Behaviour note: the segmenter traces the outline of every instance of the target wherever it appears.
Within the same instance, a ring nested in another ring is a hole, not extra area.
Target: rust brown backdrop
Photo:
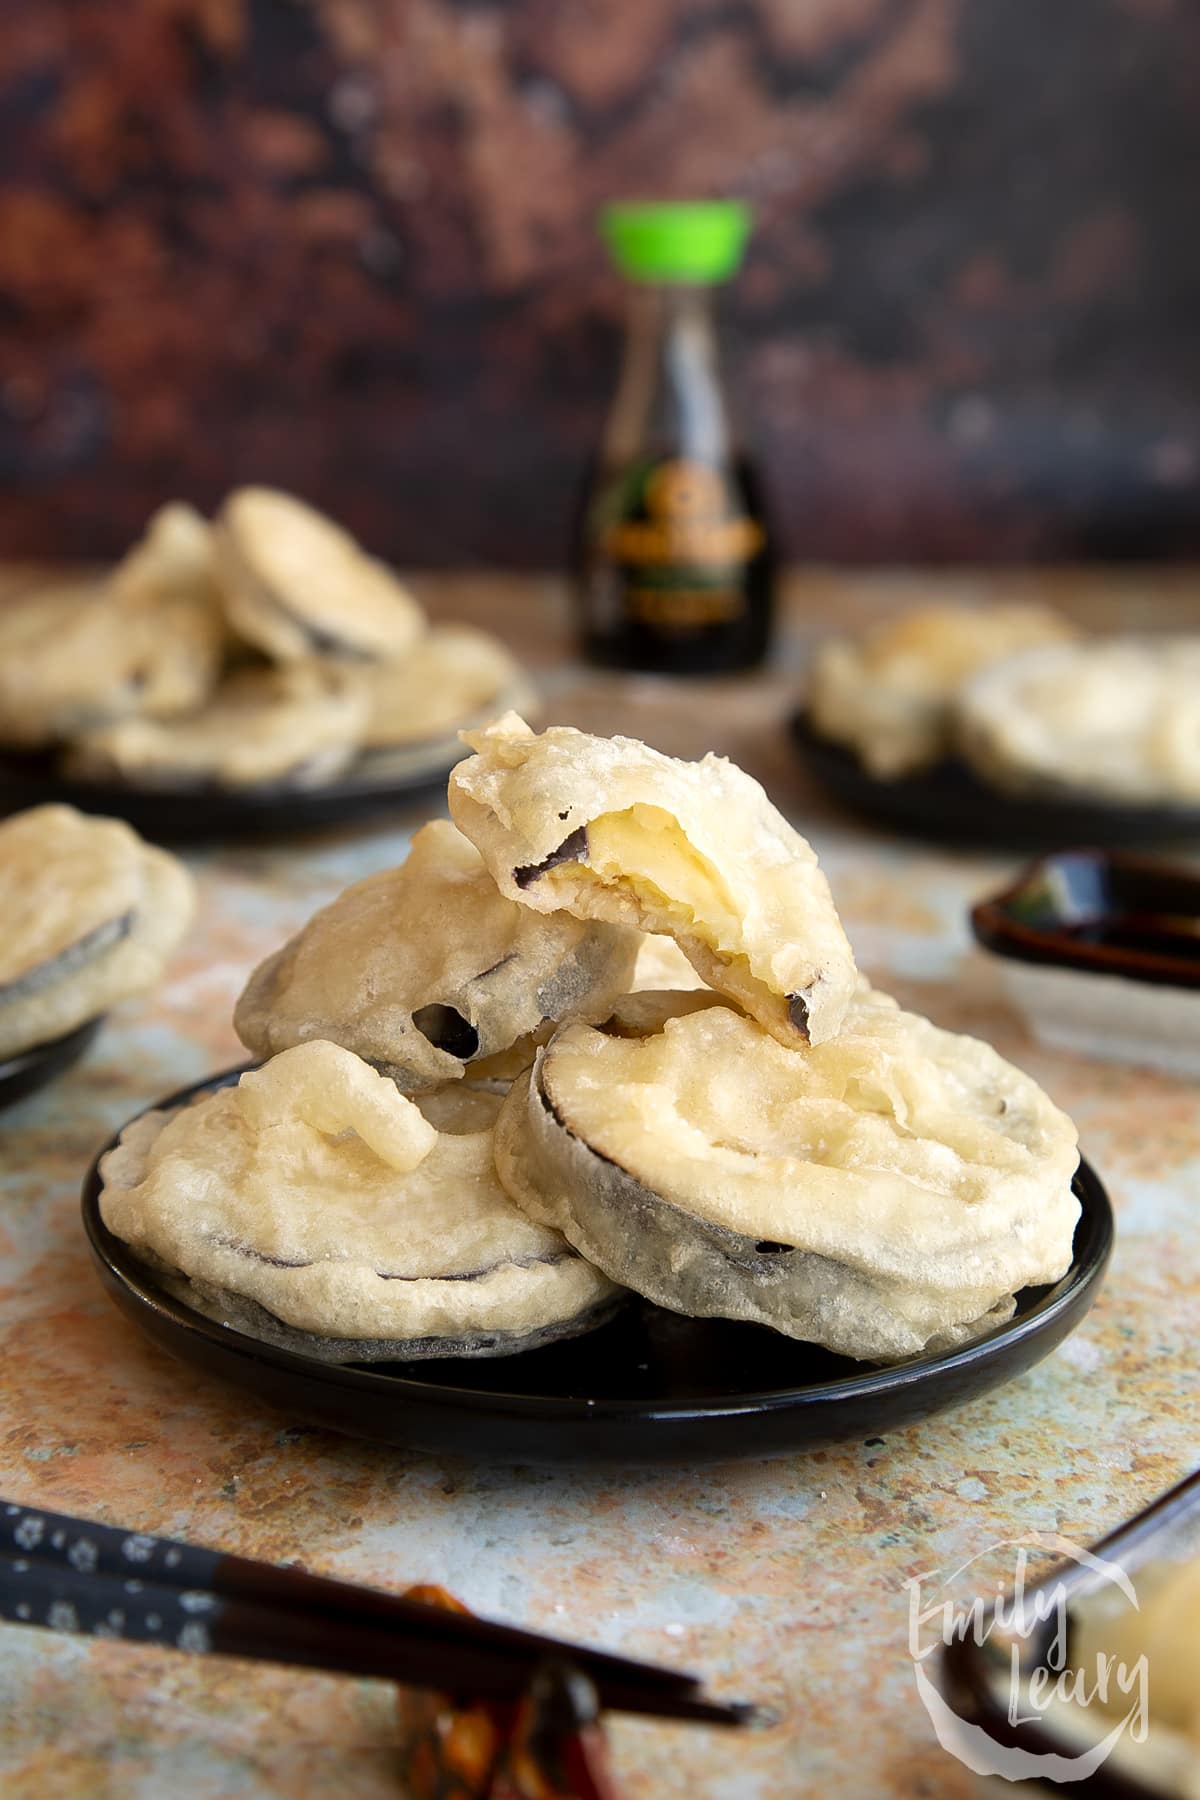
[[[1188,0],[193,0],[14,0],[0,8],[0,553],[107,553],[125,544],[155,501],[179,492],[209,505],[234,481],[269,478],[325,502],[382,550],[410,563],[558,562],[577,478],[610,382],[617,295],[591,234],[595,206],[613,193],[742,193],[760,219],[752,255],[732,302],[777,511],[794,554],[849,558],[1175,555],[1200,551],[1200,7]]]

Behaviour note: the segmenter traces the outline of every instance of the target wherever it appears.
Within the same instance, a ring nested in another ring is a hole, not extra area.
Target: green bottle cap
[[[620,202],[605,207],[600,214],[599,228],[618,270],[628,278],[643,282],[714,283],[731,277],[739,267],[751,222],[749,208],[736,199],[681,202]]]

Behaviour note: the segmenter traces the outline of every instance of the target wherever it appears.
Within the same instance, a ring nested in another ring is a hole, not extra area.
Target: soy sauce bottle
[[[721,673],[752,667],[762,660],[768,644],[772,611],[772,554],[757,476],[740,436],[722,379],[712,289],[737,272],[749,225],[747,209],[735,200],[681,203],[624,203],[605,208],[599,224],[615,264],[628,281],[627,332],[618,387],[581,511],[576,548],[579,617],[584,655],[596,664],[668,674]]]

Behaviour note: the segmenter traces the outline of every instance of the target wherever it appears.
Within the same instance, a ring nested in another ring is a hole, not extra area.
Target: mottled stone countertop
[[[0,1216],[0,1494],[385,1585],[442,1580],[481,1612],[682,1662],[706,1673],[719,1691],[768,1703],[779,1719],[763,1732],[735,1736],[618,1720],[611,1728],[617,1768],[631,1795],[781,1800],[788,1795],[965,1798],[974,1778],[939,1750],[917,1696],[907,1647],[907,1577],[952,1569],[999,1540],[1038,1530],[1089,1543],[1200,1462],[1196,1375],[1200,1334],[1200,1118],[1195,1085],[1042,1050],[1028,1038],[966,926],[966,907],[1012,865],[873,836],[826,806],[793,762],[781,729],[810,633],[940,589],[1043,592],[1104,623],[1200,616],[1200,578],[1185,571],[1153,576],[813,576],[794,582],[775,666],[767,678],[684,684],[583,674],[569,664],[560,593],[552,581],[456,577],[422,585],[434,612],[485,621],[508,633],[546,676],[550,718],[642,736],[669,752],[726,751],[756,775],[817,846],[863,967],[881,984],[943,1024],[982,1035],[1031,1072],[1078,1121],[1085,1150],[1111,1187],[1120,1243],[1097,1308],[1057,1353],[1003,1390],[909,1429],[786,1460],[679,1469],[560,1472],[412,1455],[297,1426],[177,1365],[117,1316],[91,1273],[78,1219],[79,1180],[98,1143],[145,1102],[238,1058],[230,1007],[249,966],[350,880],[401,859],[416,815],[287,843],[228,846],[188,857],[200,884],[200,916],[159,994],[119,1008],[82,1064],[4,1116]],[[109,1796],[371,1800],[398,1793],[392,1699],[385,1687],[0,1627],[0,1788],[9,1800]]]

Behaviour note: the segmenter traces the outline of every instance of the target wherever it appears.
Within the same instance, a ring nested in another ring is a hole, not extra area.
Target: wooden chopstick
[[[0,1502],[0,1619],[211,1654],[234,1655],[495,1698],[514,1698],[525,1690],[536,1668],[550,1660],[578,1667],[594,1683],[602,1706],[611,1710],[718,1724],[743,1724],[754,1710],[712,1702],[699,1693],[697,1679],[413,1601],[235,1557]]]

